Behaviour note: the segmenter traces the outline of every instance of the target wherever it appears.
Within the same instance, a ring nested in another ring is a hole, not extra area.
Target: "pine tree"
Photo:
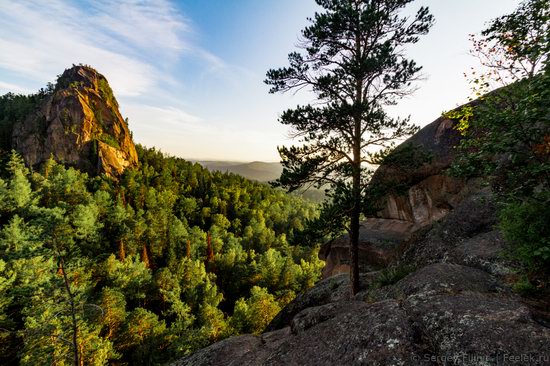
[[[369,170],[364,168],[365,163],[376,164],[376,154],[372,153],[373,148],[389,148],[394,141],[413,133],[416,129],[409,124],[409,119],[393,119],[384,110],[385,106],[396,104],[398,100],[414,91],[413,81],[418,80],[421,67],[404,56],[403,46],[418,42],[419,35],[426,34],[433,23],[433,18],[425,7],[421,7],[412,19],[402,16],[399,12],[413,0],[316,0],[325,12],[315,14],[311,24],[302,31],[302,52],[289,53],[289,67],[268,70],[266,83],[271,86],[270,93],[293,91],[307,88],[317,95],[316,103],[287,110],[280,116],[280,122],[293,128],[294,136],[300,138],[301,146],[279,147],[284,169],[278,183],[292,191],[304,185],[330,185],[332,189],[332,202],[339,210],[338,214],[347,218],[350,235],[350,248],[352,293],[358,292],[358,243],[361,211]]]
[[[209,231],[207,234],[207,251],[205,267],[208,272],[213,272],[214,270],[214,253],[211,241],[211,235]]]

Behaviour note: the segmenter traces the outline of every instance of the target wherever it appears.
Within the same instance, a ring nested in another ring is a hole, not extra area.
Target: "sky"
[[[107,78],[119,103],[122,115],[128,118],[135,142],[180,157],[193,160],[260,161],[279,161],[277,146],[293,144],[288,128],[277,123],[278,117],[284,110],[312,100],[310,94],[269,94],[264,81],[267,69],[287,66],[287,54],[295,50],[300,32],[308,23],[307,19],[320,9],[313,0],[72,0],[0,0],[0,94],[11,92],[26,94],[36,92],[72,65],[81,63],[93,66]],[[471,45],[468,39],[469,34],[481,32],[490,19],[512,12],[520,0],[416,0],[405,11],[412,14],[422,5],[428,6],[436,21],[429,34],[407,49],[407,55],[423,67],[424,80],[418,84],[419,90],[390,110],[391,115],[404,117],[410,115],[413,123],[424,127],[443,113],[467,101],[471,93],[463,73],[476,65],[476,60],[467,53]]]

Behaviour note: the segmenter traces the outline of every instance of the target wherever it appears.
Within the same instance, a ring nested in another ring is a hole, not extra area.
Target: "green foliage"
[[[530,195],[538,185],[548,186],[550,167],[548,148],[548,135],[550,127],[550,120],[546,112],[550,97],[548,90],[550,83],[550,68],[533,78],[522,80],[509,87],[500,89],[487,96],[483,102],[475,108],[475,119],[471,121],[471,126],[460,146],[461,154],[452,168],[453,173],[458,175],[491,177],[491,182],[498,192],[519,196]]]
[[[455,109],[448,112],[444,112],[442,115],[446,118],[458,121],[458,122],[454,128],[459,131],[461,135],[466,136],[467,132],[470,127],[470,123],[474,115],[474,108],[470,105],[465,105],[459,109]]]
[[[513,287],[514,291],[519,293],[522,295],[527,296],[535,294],[537,291],[535,286],[534,286],[526,275],[522,275],[514,284]]]
[[[105,263],[102,267],[104,270],[105,282],[107,285],[117,289],[123,293],[128,300],[137,300],[145,298],[147,294],[147,287],[150,285],[152,278],[151,272],[139,258],[139,256],[127,256],[123,262],[116,259],[113,253],[107,259]]]
[[[102,77],[98,79],[98,86],[100,94],[100,95],[107,103],[112,105],[117,108],[118,108],[118,104],[108,83],[106,79]]]
[[[304,221],[316,217],[316,207],[300,198],[232,174],[211,173],[200,166],[137,146],[141,167],[126,171],[118,183],[106,177],[93,178],[72,168],[67,168],[50,159],[39,172],[31,173],[15,152],[0,168],[4,173],[0,181],[0,348],[0,364],[15,359],[21,364],[73,364],[75,355],[85,364],[154,364],[165,363],[230,335],[246,331],[259,332],[284,305],[319,279],[322,263],[317,257],[317,247],[301,246],[299,233],[304,227]],[[207,253],[207,235],[211,242],[211,253]]]
[[[550,4],[545,0],[524,0],[513,13],[495,19],[490,22],[488,28],[482,32],[485,41],[494,43],[495,51],[502,52],[502,57],[490,66],[494,69],[506,69],[520,77],[532,77],[537,73],[539,68],[547,59],[550,52]]]
[[[459,147],[460,155],[450,170],[456,175],[482,177],[491,185],[500,203],[499,226],[508,244],[510,257],[518,261],[525,276],[537,273],[547,277],[547,270],[550,263],[550,247],[548,223],[550,218],[549,204],[550,170],[550,116],[547,109],[550,104],[550,62],[548,58],[550,51],[550,5],[548,1],[526,0],[511,14],[493,20],[482,34],[484,38],[481,42],[474,43],[475,51],[486,57],[482,63],[489,71],[483,82],[487,88],[495,82],[502,87],[485,95],[473,109],[473,118],[469,118],[469,127],[463,130],[464,138]],[[523,293],[532,288],[529,281],[521,281],[516,285]],[[510,80],[516,82],[507,86]],[[479,79],[474,79],[474,83],[479,83]]]
[[[158,355],[158,350],[163,349],[167,330],[165,322],[160,320],[157,315],[141,307],[138,307],[129,313],[124,328],[120,334],[119,346],[121,350],[131,354],[130,359],[134,365],[147,365],[159,363],[162,359],[162,355]]]
[[[120,146],[118,141],[112,136],[106,133],[101,133],[98,137],[97,135],[97,140],[98,140],[105,143],[106,144],[117,149],[120,149]]]
[[[247,299],[241,298],[235,303],[235,307],[233,315],[231,319],[231,324],[238,332],[259,334],[263,332],[266,327],[273,318],[281,309],[274,296],[268,292],[265,288],[254,286],[251,290],[250,295]]]
[[[49,96],[53,91],[53,87],[50,83],[47,89],[41,89],[38,93],[30,95],[23,95],[10,93],[0,96],[0,151],[8,152],[12,148],[11,143],[11,137],[14,124],[18,122],[22,122],[27,117],[32,114],[42,100]]]
[[[500,211],[499,219],[499,226],[503,233],[504,237],[510,245],[510,253],[514,259],[518,260],[527,268],[534,271],[547,270],[550,266],[550,219],[550,196],[547,191],[546,194],[539,194],[532,198],[525,200],[507,203]]]
[[[433,159],[433,155],[424,149],[421,145],[417,145],[410,143],[401,145],[390,153],[381,157],[380,162],[389,167],[400,169],[416,169],[427,163],[431,163]]]
[[[371,285],[372,289],[380,288],[386,286],[394,284],[405,277],[409,274],[415,271],[415,266],[401,264],[397,266],[388,268],[381,271],[379,275]]]
[[[0,275],[0,363],[71,365],[144,364],[163,364],[231,335],[243,332],[260,332],[283,306],[319,279],[323,262],[318,259],[318,247],[302,241],[305,222],[316,217],[317,207],[301,198],[233,174],[211,173],[199,165],[166,156],[158,151],[137,146],[140,167],[127,170],[118,182],[106,177],[94,177],[57,163],[51,157],[36,173],[27,168],[22,158],[10,149],[13,125],[29,117],[44,99],[65,88],[79,89],[85,86],[83,82],[71,82],[72,75],[65,73],[59,76],[56,85],[29,96],[8,94],[0,97]],[[90,149],[91,162],[97,162],[99,140],[118,149],[118,143],[107,134],[97,131]],[[100,77],[97,84],[100,97],[116,107],[117,103],[105,79]],[[93,111],[101,130],[105,112],[92,103]],[[45,120],[35,120],[35,128],[39,131],[45,127]],[[70,123],[66,111],[61,114],[64,122]]]

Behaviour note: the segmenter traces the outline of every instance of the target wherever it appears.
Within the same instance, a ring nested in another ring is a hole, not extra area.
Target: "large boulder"
[[[57,161],[76,167],[91,174],[105,174],[115,177],[119,175],[127,168],[137,164],[137,153],[127,124],[120,114],[117,102],[105,77],[89,66],[75,66],[66,70],[59,78],[53,93],[38,106],[36,112],[14,125],[12,135],[12,147],[20,153],[29,165],[37,166],[52,157]]]
[[[351,286],[348,274],[339,274],[318,282],[315,286],[300,294],[277,314],[266,328],[266,331],[273,331],[287,326],[291,326],[292,322],[296,315],[306,309],[327,304],[345,302],[351,300]],[[380,271],[360,273],[359,280],[360,288],[366,290],[376,279],[380,275]]]
[[[442,220],[436,224],[419,240],[408,242],[399,261],[418,267],[437,262],[448,261],[484,269],[488,266],[498,265],[504,267],[511,265],[502,259],[501,253],[505,246],[495,228],[497,220],[496,209],[493,195],[488,191],[479,191],[464,199],[461,203]],[[501,272],[510,271],[501,267]]]
[[[280,329],[291,324],[291,322],[296,315],[305,309],[312,307],[340,301],[348,300],[350,296],[349,285],[349,275],[345,274],[341,274],[321,281],[313,287],[305,292],[299,295],[276,315],[266,329],[268,331]]]
[[[461,203],[467,197],[480,189],[474,180],[468,181],[447,175],[446,170],[455,158],[456,146],[462,137],[455,127],[456,122],[445,117],[440,117],[422,129],[398,147],[385,160],[375,173],[370,183],[372,192],[384,192],[380,194],[374,194],[372,198],[376,203],[377,211],[375,215],[361,223],[359,245],[360,271],[372,271],[386,266],[395,259],[405,243],[420,230],[443,218]],[[319,255],[326,263],[323,273],[323,279],[339,273],[349,273],[349,235],[343,235],[325,244],[322,248]]]
[[[411,222],[400,220],[369,218],[361,223],[359,235],[359,244],[358,246],[360,271],[364,273],[380,269],[385,267],[396,259],[402,243],[406,242],[416,230],[417,226]],[[349,235],[345,234],[323,245],[320,250],[319,254],[319,258],[325,261],[325,266],[322,273],[324,279],[340,273],[349,273],[350,264],[349,259]]]
[[[356,299],[363,299],[367,301],[384,300],[389,298],[400,299],[404,299],[412,295],[423,296],[430,296],[437,293],[456,293],[464,291],[489,292],[503,291],[502,287],[498,285],[496,279],[486,272],[469,267],[455,264],[443,263],[435,263],[421,268],[405,277],[394,285],[389,285],[382,288],[369,290],[356,294]]]
[[[475,292],[465,292],[456,294],[449,293],[425,297],[410,297],[402,305],[423,335],[425,343],[429,345],[436,360],[445,361],[451,365],[550,365],[550,329],[535,322],[529,309],[515,299],[500,295]]]

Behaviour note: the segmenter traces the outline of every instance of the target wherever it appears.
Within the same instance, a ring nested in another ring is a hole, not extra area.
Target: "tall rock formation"
[[[59,78],[52,94],[38,106],[35,112],[22,121],[14,124],[12,138],[12,147],[21,154],[29,165],[37,166],[46,161],[51,157],[58,161],[95,175],[104,173],[113,177],[120,175],[126,168],[137,165],[137,153],[127,123],[120,114],[117,102],[105,77],[91,67],[79,65],[66,70]]]

